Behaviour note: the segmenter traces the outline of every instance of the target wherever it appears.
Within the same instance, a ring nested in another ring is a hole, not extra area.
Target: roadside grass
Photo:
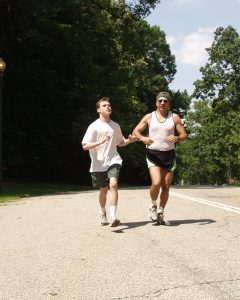
[[[22,198],[38,196],[47,195],[55,195],[59,194],[66,193],[78,192],[91,189],[89,188],[91,187],[86,187],[78,185],[63,184],[49,183],[36,183],[26,182],[23,182],[19,183],[4,183],[2,184],[2,188],[0,194],[0,203],[15,201]]]

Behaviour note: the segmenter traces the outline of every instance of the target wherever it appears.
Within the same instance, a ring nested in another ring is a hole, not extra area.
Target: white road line
[[[170,192],[170,195],[192,201],[200,203],[211,206],[236,213],[240,213],[240,208],[227,205],[220,203],[215,202],[200,198],[197,198],[173,192]]]

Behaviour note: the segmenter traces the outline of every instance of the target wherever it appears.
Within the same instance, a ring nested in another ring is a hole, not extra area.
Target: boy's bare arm
[[[104,138],[100,140],[95,142],[90,142],[85,144],[84,143],[82,147],[84,148],[82,149],[86,151],[92,149],[106,142],[107,141],[109,141],[110,137],[111,136],[106,135],[103,137]]]

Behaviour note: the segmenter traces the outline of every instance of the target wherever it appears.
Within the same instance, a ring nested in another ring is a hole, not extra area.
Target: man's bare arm
[[[146,114],[135,128],[133,131],[133,135],[137,137],[139,141],[141,141],[146,145],[151,145],[153,142],[150,138],[145,136],[141,134],[149,125],[150,117],[151,119],[151,114]]]
[[[180,116],[176,114],[173,115],[173,116],[176,129],[178,134],[177,136],[171,135],[168,137],[168,141],[173,143],[182,142],[180,141],[185,141],[187,138],[187,134],[185,129],[183,125]]]

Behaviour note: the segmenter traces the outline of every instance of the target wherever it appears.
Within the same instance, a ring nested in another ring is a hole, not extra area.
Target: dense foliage
[[[152,27],[143,19],[159,1],[126,1],[100,0],[68,0],[54,1],[21,0],[13,2],[5,0],[9,20],[5,26],[8,30],[4,50],[1,47],[1,54],[7,62],[4,84],[4,178],[33,178],[51,180],[60,180],[83,183],[89,182],[89,156],[81,149],[81,139],[88,125],[96,118],[95,103],[98,98],[105,95],[110,97],[114,111],[112,118],[120,124],[125,135],[129,134],[142,116],[154,107],[155,94],[161,89],[168,89],[168,85],[172,80],[176,71],[175,60],[166,41],[164,32],[157,27]],[[124,182],[144,182],[146,178],[143,145],[137,144],[121,150],[124,161],[122,176]],[[186,112],[190,101],[185,93],[175,92],[174,97],[176,111]],[[142,176],[135,176],[136,172]]]
[[[8,63],[4,78],[3,137],[4,178],[31,178],[85,184],[90,184],[88,171],[90,162],[88,153],[82,150],[81,141],[87,126],[97,118],[95,103],[98,98],[105,95],[110,97],[113,108],[112,118],[120,124],[125,136],[129,134],[145,113],[155,109],[155,95],[160,90],[169,90],[169,84],[173,79],[176,72],[175,60],[166,41],[165,33],[158,27],[149,25],[144,19],[160,0],[119,1],[115,0],[66,0],[52,1],[22,0],[16,1],[0,0],[0,55]],[[195,82],[194,101],[189,111],[190,98],[187,92],[171,91],[173,99],[171,105],[173,111],[179,113],[181,117],[186,119],[185,125],[189,134],[189,141],[177,145],[177,158],[178,168],[174,178],[174,183],[196,184],[238,184],[240,180],[240,113],[240,39],[236,30],[230,26],[226,28],[217,28],[212,46],[207,49],[209,57],[207,64],[201,68],[202,78]],[[121,182],[139,184],[147,184],[149,179],[144,158],[144,144],[136,143],[120,150],[124,161],[121,176]]]
[[[185,183],[196,184],[194,183],[207,184],[240,184],[240,140],[239,136],[240,130],[240,38],[236,30],[230,26],[225,29],[221,27],[217,28],[214,41],[211,47],[207,51],[209,55],[209,59],[205,67],[201,67],[202,79],[195,82],[195,88],[194,95],[197,99],[194,106],[194,110],[188,114],[187,122],[190,133],[190,137],[189,142],[180,147],[179,152],[181,159],[182,168],[181,177]]]

